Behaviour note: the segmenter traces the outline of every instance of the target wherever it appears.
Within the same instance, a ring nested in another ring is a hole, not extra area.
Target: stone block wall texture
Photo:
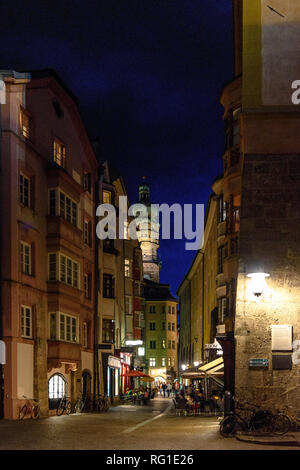
[[[235,327],[236,357],[235,386],[236,397],[258,403],[269,402],[272,406],[280,408],[285,404],[293,406],[294,410],[300,410],[300,354],[299,346],[294,346],[293,357],[294,361],[291,370],[272,370],[271,325],[293,325],[293,341],[300,340],[300,155],[245,155],[242,184],[242,196],[240,238],[240,250]],[[266,287],[262,295],[257,298],[251,293],[251,281],[246,274],[263,270],[271,275],[266,281]],[[269,368],[265,370],[250,370],[248,366],[250,358],[269,358]]]

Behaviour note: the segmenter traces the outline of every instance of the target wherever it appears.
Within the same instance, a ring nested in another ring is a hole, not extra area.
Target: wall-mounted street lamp
[[[261,296],[264,290],[266,284],[265,282],[265,278],[270,276],[268,273],[258,272],[254,273],[251,273],[246,276],[251,278],[252,282],[251,289],[252,287],[252,293],[257,297]]]
[[[194,364],[195,367],[199,366],[199,362],[197,361],[195,361]]]

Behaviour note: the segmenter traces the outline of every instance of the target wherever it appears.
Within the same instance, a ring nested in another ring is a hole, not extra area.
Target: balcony
[[[60,341],[56,341],[48,340],[48,349],[47,358],[48,370],[51,370],[53,368],[60,368],[64,364],[68,365],[71,370],[77,370],[79,362],[81,358],[81,346],[77,343],[72,343]]]

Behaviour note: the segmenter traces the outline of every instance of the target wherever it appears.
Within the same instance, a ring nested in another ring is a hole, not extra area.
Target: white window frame
[[[161,366],[164,367],[166,366],[166,358],[164,357],[162,358],[161,359]]]
[[[63,253],[57,252],[48,253],[48,281],[58,281],[77,289],[80,289],[80,263],[70,258]],[[55,279],[50,279],[50,255],[56,255],[56,275]],[[71,264],[71,283],[67,282],[68,278],[68,260]],[[63,273],[61,269],[62,262],[61,258],[65,258],[65,268]],[[73,268],[77,265],[77,284],[78,285],[74,284],[76,269]],[[62,280],[62,275],[65,274],[65,280]]]
[[[49,188],[48,193],[48,216],[52,215],[50,209],[50,195],[51,191],[55,191],[55,216],[61,217],[61,218],[75,227],[79,227],[78,206],[78,202],[73,199],[66,193],[58,187],[53,188]],[[67,198],[70,202],[70,220],[68,220],[67,213]],[[73,216],[73,204],[75,205],[76,211],[76,223],[74,223]],[[61,193],[64,197],[64,208],[61,214]]]
[[[24,305],[21,305],[21,337],[23,338],[32,339],[32,307]],[[29,311],[29,330],[30,330],[29,334],[30,335],[26,334],[27,325],[26,327],[26,315]]]
[[[150,359],[149,357],[149,367],[156,367],[156,358],[151,357]]]
[[[125,258],[124,261],[124,273],[126,278],[130,278],[131,276],[131,262],[129,258]]]
[[[59,335],[59,340],[62,341],[72,343],[78,343],[78,338],[79,320],[77,316],[72,315],[60,312],[58,312]],[[61,318],[63,317],[64,319],[64,333],[62,336],[61,322]],[[68,319],[70,319],[70,339],[68,339]],[[73,329],[73,320],[75,320],[75,340],[72,339],[73,337],[74,330]]]
[[[19,196],[20,204],[21,204],[25,207],[31,207],[31,181],[30,177],[26,176],[24,173],[20,172],[19,177]],[[28,183],[28,204],[27,204],[24,202],[25,198],[25,185],[24,183],[25,179]],[[21,179],[23,180],[21,184]]]
[[[23,241],[21,241],[21,245],[20,249],[21,253],[20,252],[21,264],[21,273],[30,276],[32,273],[32,253],[31,244],[29,244]],[[24,269],[26,265],[25,256],[27,256],[25,253],[25,249],[23,248],[29,248],[29,255],[28,253],[29,259],[28,265],[29,267],[28,272],[24,271],[26,270]]]

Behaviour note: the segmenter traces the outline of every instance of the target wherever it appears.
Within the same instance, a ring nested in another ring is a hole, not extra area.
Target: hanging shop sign
[[[108,359],[108,366],[111,367],[117,368],[121,368],[121,363],[120,359],[113,356],[109,356]]]
[[[205,346],[205,350],[218,350],[222,351],[222,348],[219,342],[215,339],[214,343],[206,344]]]

